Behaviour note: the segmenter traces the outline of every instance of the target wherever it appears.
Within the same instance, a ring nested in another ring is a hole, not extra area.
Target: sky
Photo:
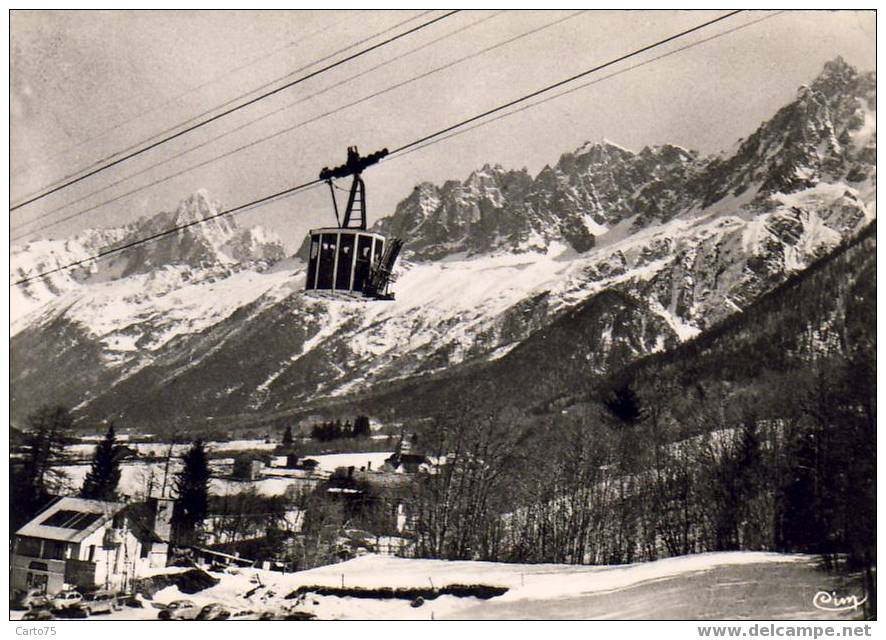
[[[10,213],[13,241],[18,244],[36,237],[68,237],[87,227],[116,226],[174,207],[195,190],[204,189],[226,209],[316,178],[321,168],[343,163],[348,145],[357,145],[362,153],[399,146],[728,12],[724,11],[487,11],[458,13]],[[16,11],[11,11],[11,198],[13,203],[105,158],[263,86],[277,87],[387,38],[447,13],[443,11]],[[798,87],[813,80],[827,61],[839,55],[862,72],[875,69],[875,12],[747,11],[589,77],[585,81],[617,74],[561,97],[411,153],[387,160],[364,173],[370,222],[392,212],[418,183],[463,180],[487,163],[535,173],[585,142],[606,139],[637,151],[648,145],[672,143],[707,154],[730,148],[795,97]],[[329,192],[324,186],[237,215],[238,224],[273,229],[294,252],[309,228],[335,224]],[[627,67],[726,31],[723,36],[636,68]],[[107,205],[102,202],[144,187]]]

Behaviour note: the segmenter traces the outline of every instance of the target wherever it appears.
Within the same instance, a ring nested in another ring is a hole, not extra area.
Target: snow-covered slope
[[[822,75],[730,154],[705,159],[671,144],[634,153],[607,141],[585,144],[536,176],[485,166],[463,182],[418,186],[378,228],[407,240],[394,302],[353,302],[311,297],[303,294],[304,265],[297,259],[283,260],[281,245],[255,229],[239,229],[223,217],[113,259],[13,289],[12,411],[19,418],[49,399],[75,406],[92,418],[114,416],[146,428],[234,415],[240,423],[293,411],[326,396],[332,400],[465,363],[493,361],[604,291],[615,291],[632,303],[617,314],[598,312],[584,317],[586,349],[582,375],[592,375],[684,340],[740,309],[862,228],[874,217],[875,153],[873,81],[838,60],[828,64]],[[126,229],[89,232],[68,241],[39,241],[13,250],[13,277],[19,277],[169,225],[203,217],[217,210],[204,193],[197,193],[171,214],[162,214]]]

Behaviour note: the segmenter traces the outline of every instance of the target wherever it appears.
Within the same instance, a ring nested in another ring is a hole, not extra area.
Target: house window
[[[42,557],[45,559],[60,560],[65,559],[65,543],[51,540],[44,541],[43,553]]]
[[[41,540],[37,538],[22,536],[18,538],[17,553],[24,556],[35,557],[40,557],[41,553]]]
[[[89,563],[90,562],[94,561],[96,546],[95,544],[89,546],[88,559]]]

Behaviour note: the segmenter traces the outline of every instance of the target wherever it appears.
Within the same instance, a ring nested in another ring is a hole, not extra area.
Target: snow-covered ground
[[[214,476],[211,480],[211,492],[217,495],[225,495],[237,493],[253,488],[260,494],[268,496],[284,495],[287,491],[297,490],[312,481],[287,475],[272,475],[272,472],[254,481],[237,481],[222,477],[230,474],[233,458],[211,460],[211,469]],[[121,465],[120,491],[127,495],[145,495],[149,484],[153,486],[155,493],[161,488],[166,470],[165,460],[151,462],[129,461]],[[384,461],[393,454],[389,452],[362,452],[307,456],[320,462],[314,477],[320,478],[325,477],[337,468],[353,466],[358,469],[367,467],[370,462],[373,470],[380,469]],[[81,487],[90,465],[84,463],[58,467],[66,474],[69,490],[75,490]],[[210,443],[211,450],[233,453],[238,450],[252,450],[266,448],[263,441],[238,441],[227,443]],[[180,457],[189,445],[174,445],[173,456],[169,464],[167,486],[170,486],[181,467]],[[148,450],[155,455],[165,455],[168,449],[167,444],[150,444]],[[76,445],[80,447],[88,447],[90,457],[95,445]],[[232,445],[227,448],[216,445]]]
[[[279,445],[275,442],[267,442],[263,439],[245,439],[241,440],[221,441],[210,441],[206,443],[207,450],[211,452],[219,452],[232,453],[242,451],[272,451]],[[130,448],[136,450],[140,456],[151,457],[165,457],[169,451],[170,443],[156,442],[140,442],[136,443],[122,442]],[[66,447],[66,454],[76,458],[88,458],[92,456],[97,442],[75,444]],[[172,444],[172,456],[180,456],[190,447],[190,443]],[[90,437],[100,440],[104,435]],[[117,440],[123,440],[119,435]]]
[[[210,491],[216,495],[226,495],[238,493],[254,488],[259,494],[268,496],[283,495],[291,488],[295,489],[305,485],[306,480],[289,477],[263,477],[254,481],[237,481],[217,476],[222,473],[230,473],[230,459],[226,464],[214,464],[210,467],[216,476],[211,478]],[[131,496],[146,495],[148,485],[152,484],[155,495],[159,494],[165,472],[165,462],[140,463],[132,462],[121,464],[120,493]],[[59,466],[66,475],[69,489],[73,491],[81,487],[86,474],[90,468],[88,464]],[[170,463],[166,486],[171,489],[176,475],[181,468],[181,461],[174,458]]]
[[[373,470],[379,469],[387,458],[391,456],[393,452],[346,453],[321,455],[310,455],[306,457],[319,461],[319,465],[318,469],[325,472],[333,472],[336,468],[353,466],[357,469],[365,467],[370,463]]]
[[[217,601],[235,610],[311,612],[321,619],[583,619],[598,618],[621,619],[855,619],[859,612],[826,612],[812,606],[815,592],[836,588],[838,578],[818,570],[813,556],[754,552],[722,552],[679,557],[639,564],[615,566],[530,565],[464,561],[417,560],[369,555],[339,564],[288,574],[241,568],[236,574],[214,573],[221,581],[215,586],[192,595],[183,594],[175,587],[166,587],[153,596],[159,606],[184,597],[202,605]],[[302,601],[285,597],[303,586],[359,588],[440,588],[452,585],[479,585],[508,588],[505,594],[486,600],[475,597],[439,596],[413,608],[410,600],[307,595]],[[159,611],[151,606],[141,609],[128,609],[102,618],[133,619],[154,619]]]

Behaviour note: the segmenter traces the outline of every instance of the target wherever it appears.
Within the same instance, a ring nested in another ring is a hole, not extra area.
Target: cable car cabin
[[[338,226],[311,230],[309,258],[305,287],[306,291],[323,292],[345,297],[367,297],[379,300],[393,300],[393,295],[389,290],[389,285],[394,279],[392,275],[393,268],[402,246],[402,241],[396,238],[388,239],[383,235],[366,229],[365,185],[359,175],[366,167],[377,162],[388,153],[386,149],[366,157],[359,156],[356,147],[349,147],[347,164],[332,169],[324,168],[319,177],[329,184]],[[343,220],[339,221],[339,213],[332,180],[337,177],[354,176]]]
[[[380,234],[366,230],[336,227],[310,230],[310,249],[306,285],[306,290],[331,291],[341,294],[359,297],[367,296],[384,299],[392,296],[384,289],[380,291],[372,284],[381,270],[382,261],[385,252],[386,238]]]

